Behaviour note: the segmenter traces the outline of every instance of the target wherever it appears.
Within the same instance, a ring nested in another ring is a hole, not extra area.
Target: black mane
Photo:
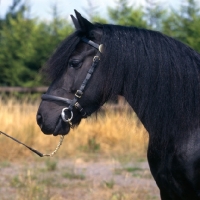
[[[168,135],[177,133],[181,131],[187,132],[189,128],[200,125],[199,119],[200,117],[200,55],[188,46],[174,39],[157,32],[133,27],[127,27],[111,25],[103,25],[104,31],[102,41],[105,49],[101,65],[108,71],[107,80],[107,86],[113,85],[111,93],[118,93],[124,86],[124,96],[136,112],[141,120],[146,126],[149,132],[155,132],[155,128],[159,132]],[[105,92],[110,93],[110,90]]]

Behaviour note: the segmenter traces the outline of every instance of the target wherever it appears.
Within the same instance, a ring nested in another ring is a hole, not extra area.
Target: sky
[[[89,2],[93,3],[91,4],[97,7],[96,11],[99,12],[100,16],[105,16],[107,12],[107,8],[108,6],[114,8],[115,8],[116,4],[116,0],[64,0],[26,0],[31,7],[31,16],[35,17],[39,17],[41,19],[45,20],[51,19],[52,16],[51,11],[52,11],[51,7],[56,3],[58,6],[58,10],[60,14],[61,17],[68,18],[70,14],[74,14],[74,9],[75,9],[80,12],[83,16],[87,17],[87,15],[88,15],[84,8],[88,8]],[[12,0],[0,0],[0,16],[3,17],[8,9],[11,4],[12,6]],[[165,5],[168,6],[177,7],[180,3],[181,0],[158,0],[156,1],[161,3],[165,1]],[[137,6],[141,4],[144,4],[145,0],[129,0],[129,5],[132,6]]]

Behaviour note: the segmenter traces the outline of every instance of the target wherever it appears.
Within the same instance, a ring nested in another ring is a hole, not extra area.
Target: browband
[[[100,45],[84,37],[80,39],[82,40],[82,41],[92,46],[97,49],[102,53],[103,51],[103,44],[100,44]]]

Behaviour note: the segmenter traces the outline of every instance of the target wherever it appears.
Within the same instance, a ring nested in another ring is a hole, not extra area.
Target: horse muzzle
[[[53,134],[54,136],[61,135],[65,135],[69,132],[71,127],[70,124],[71,121],[67,122],[69,123],[64,122],[60,114],[57,118],[57,120],[50,115],[48,118],[46,118],[38,111],[36,118],[38,124],[40,128],[43,133],[48,135]],[[68,119],[66,113],[65,114],[65,119]]]

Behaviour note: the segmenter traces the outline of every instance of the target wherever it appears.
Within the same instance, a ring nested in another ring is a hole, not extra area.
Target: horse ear
[[[72,15],[70,15],[72,19],[74,25],[77,30],[81,29],[81,28],[77,19]]]
[[[83,17],[82,17],[80,13],[75,10],[74,9],[76,16],[77,20],[75,21],[77,21],[79,25],[79,29],[80,29],[85,32],[88,33],[89,33],[90,30],[94,29],[94,25],[86,19]]]

